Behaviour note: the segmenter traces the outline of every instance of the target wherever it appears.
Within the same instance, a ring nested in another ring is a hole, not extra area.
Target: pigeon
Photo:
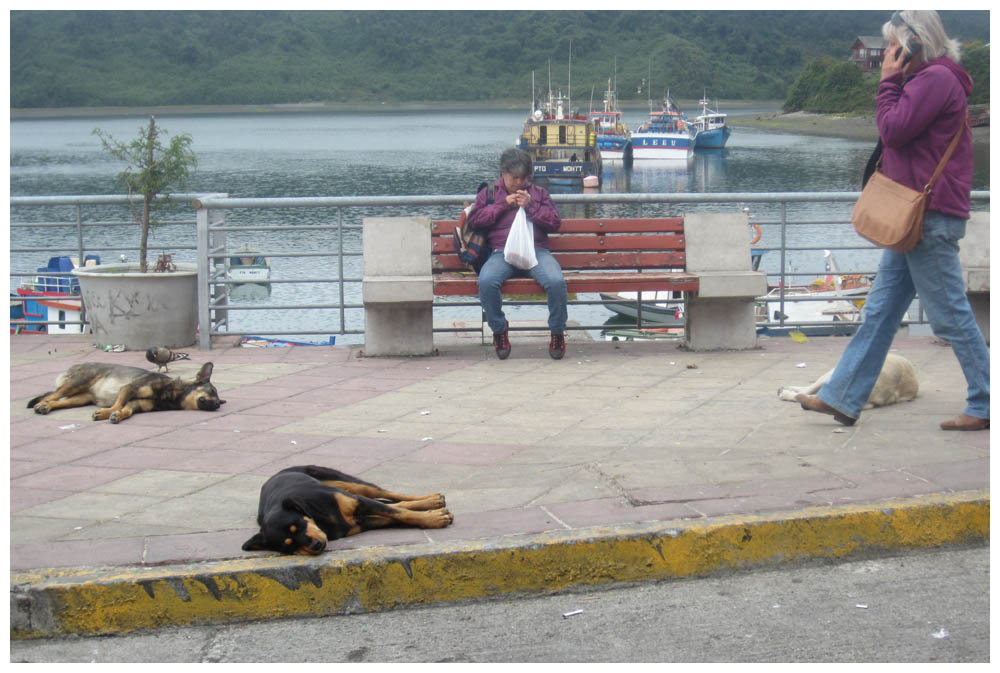
[[[188,354],[183,352],[174,352],[167,348],[163,347],[156,347],[146,350],[146,358],[149,362],[157,365],[159,371],[161,368],[169,372],[167,364],[173,361],[183,359],[189,359]]]

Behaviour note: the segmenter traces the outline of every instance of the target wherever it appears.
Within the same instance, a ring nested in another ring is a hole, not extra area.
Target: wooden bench
[[[564,219],[559,232],[550,236],[550,249],[563,267],[568,293],[603,293],[673,291],[683,293],[685,300],[685,346],[693,350],[747,349],[756,347],[754,299],[766,293],[766,276],[751,269],[747,216],[743,213],[690,213],[681,218],[595,219]],[[364,273],[361,291],[365,310],[365,353],[374,356],[426,355],[433,352],[433,313],[435,296],[478,296],[478,277],[462,265],[452,243],[455,221],[432,221],[424,215],[392,218],[363,218]],[[506,294],[530,295],[544,292],[531,278],[509,279],[503,289]]]
[[[569,293],[672,291],[698,291],[699,276],[686,271],[684,224],[681,217],[666,218],[616,219],[564,219],[558,233],[549,235],[549,248],[563,269]],[[456,221],[434,221],[432,232],[432,273],[434,294],[441,296],[478,295],[477,275],[467,270],[458,258],[452,241]],[[504,284],[504,294],[526,294],[543,293],[542,289],[532,278],[514,278]]]

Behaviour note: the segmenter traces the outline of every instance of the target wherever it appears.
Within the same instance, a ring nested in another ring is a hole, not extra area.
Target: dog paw
[[[109,408],[105,408],[94,411],[92,417],[94,421],[101,421],[106,420],[110,417],[111,412]]]
[[[437,493],[427,497],[432,503],[431,509],[441,509],[445,508],[446,504],[446,500],[443,494]]]
[[[116,411],[112,412],[108,418],[111,424],[116,424],[120,422],[120,420],[124,420],[124,418],[118,414],[120,413]]]
[[[450,511],[444,508],[428,511],[427,514],[428,527],[433,528],[441,528],[446,527],[453,523],[454,517]]]
[[[49,413],[50,409],[48,405],[44,403],[40,402],[34,406],[34,410],[36,414],[40,414],[44,415]]]

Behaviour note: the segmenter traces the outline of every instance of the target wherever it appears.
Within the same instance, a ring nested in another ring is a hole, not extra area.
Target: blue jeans
[[[480,271],[478,280],[479,298],[491,330],[495,333],[503,331],[507,324],[502,308],[502,284],[514,276],[534,278],[547,292],[549,316],[548,322],[551,333],[563,333],[566,325],[568,296],[564,277],[560,265],[548,249],[536,247],[537,265],[529,270],[518,269],[505,261],[503,250],[494,250]]]
[[[965,236],[965,219],[927,210],[923,221],[924,238],[908,253],[884,252],[874,283],[864,307],[864,321],[846,348],[831,378],[819,391],[818,397],[828,405],[853,418],[858,418],[875,383],[898,328],[915,294],[919,294],[934,334],[950,343],[966,379],[968,388],[967,405],[963,412],[970,416],[988,419],[990,414],[989,351],[966,296],[962,271],[958,255],[958,241]]]

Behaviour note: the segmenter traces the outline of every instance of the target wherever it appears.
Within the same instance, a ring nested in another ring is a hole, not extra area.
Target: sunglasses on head
[[[901,12],[905,10],[896,10],[892,16],[890,20],[890,24],[894,26],[904,26],[912,32],[915,36],[917,34],[913,27],[909,25],[903,17],[902,19]]]

